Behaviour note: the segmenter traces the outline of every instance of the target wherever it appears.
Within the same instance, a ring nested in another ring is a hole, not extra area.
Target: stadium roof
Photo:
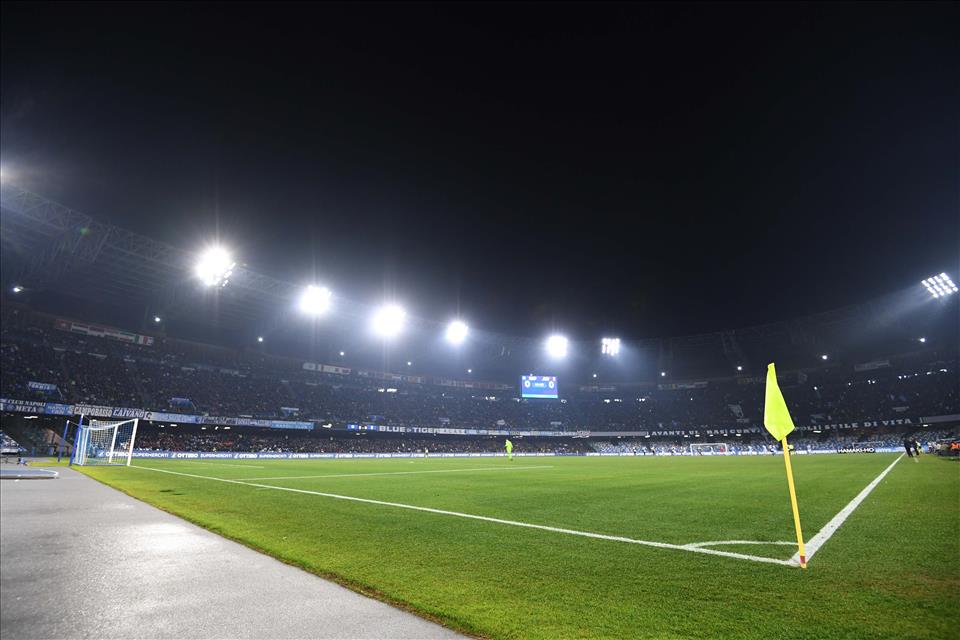
[[[0,187],[2,258],[5,286],[16,283],[29,289],[51,291],[105,304],[137,305],[144,314],[162,316],[165,322],[183,317],[193,323],[205,323],[243,335],[262,335],[265,331],[304,333],[290,322],[290,312],[300,292],[297,285],[260,273],[241,262],[225,287],[204,288],[193,275],[196,254],[100,221],[5,181]],[[937,314],[909,314],[910,310],[932,303],[919,286],[913,291],[897,292],[882,299],[788,321],[694,335],[632,340],[624,335],[628,352],[642,353],[650,375],[664,370],[679,374],[681,368],[723,371],[742,365],[748,373],[751,364],[783,350],[783,344],[800,353],[812,354],[897,338],[905,341],[931,322],[939,321]],[[497,376],[547,364],[539,356],[543,340],[490,333],[471,327],[471,341],[478,347],[469,366]],[[365,351],[357,345],[374,342],[357,329],[360,318],[365,322],[371,307],[336,295],[334,316],[341,321],[325,322],[323,329],[333,352],[347,344],[353,356]],[[451,359],[438,354],[433,343],[445,325],[445,320],[413,318],[415,326],[404,340],[402,361],[414,356],[419,367],[430,367]],[[581,366],[581,378],[598,369],[600,336],[589,339],[572,348],[574,362]],[[461,361],[444,363],[456,369],[468,366]],[[322,351],[310,357],[324,358]]]

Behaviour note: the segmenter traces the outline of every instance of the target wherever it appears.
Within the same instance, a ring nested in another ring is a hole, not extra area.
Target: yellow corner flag
[[[782,442],[795,428],[781,391],[778,385],[775,367],[775,363],[769,363],[766,384],[764,415],[764,426],[778,442]]]
[[[764,419],[764,425],[773,437],[782,443],[783,452],[790,496],[794,519],[799,552],[800,568],[806,568],[806,557],[793,476],[787,437],[795,428],[781,391],[778,385],[775,367],[775,363],[770,363],[768,367],[765,396]]]

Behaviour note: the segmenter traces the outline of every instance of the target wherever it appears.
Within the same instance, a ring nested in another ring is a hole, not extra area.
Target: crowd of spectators
[[[351,423],[420,427],[501,428],[564,431],[634,431],[709,428],[745,428],[762,424],[764,381],[737,376],[696,385],[616,385],[616,391],[571,391],[560,401],[519,399],[514,391],[495,392],[406,383],[388,383],[356,375],[322,374],[293,367],[289,360],[259,355],[245,358],[240,352],[177,341],[161,341],[150,347],[49,329],[5,327],[0,335],[0,392],[4,398],[57,400],[214,416],[303,419],[341,426]],[[960,413],[957,354],[926,353],[892,360],[873,370],[857,372],[850,363],[782,376],[781,385],[797,424],[811,425]],[[30,388],[30,381],[56,386],[56,390],[42,392]]]

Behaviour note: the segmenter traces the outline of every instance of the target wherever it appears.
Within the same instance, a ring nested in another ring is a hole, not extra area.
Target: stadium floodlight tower
[[[398,335],[403,329],[406,317],[406,313],[403,308],[395,304],[387,304],[380,308],[375,312],[371,322],[371,327],[374,333],[379,336],[386,339],[392,338]]]
[[[606,337],[601,339],[601,351],[602,355],[615,356],[619,354],[620,350],[620,338],[615,338]]]
[[[958,292],[958,287],[945,272],[938,275],[935,275],[922,281],[923,285],[933,298],[944,298]]]
[[[469,332],[469,328],[467,324],[458,319],[451,322],[447,327],[445,336],[447,341],[454,345],[459,345],[464,342]]]
[[[214,246],[204,251],[197,264],[195,270],[196,275],[206,287],[225,286],[236,265],[230,253],[222,247]]]
[[[330,290],[325,287],[320,287],[313,285],[309,285],[301,295],[299,302],[299,307],[302,312],[308,315],[316,317],[322,315],[328,311],[331,304],[332,294]]]
[[[560,359],[566,357],[568,350],[569,341],[566,337],[558,334],[555,334],[548,337],[545,344],[546,350],[549,356],[556,359]]]

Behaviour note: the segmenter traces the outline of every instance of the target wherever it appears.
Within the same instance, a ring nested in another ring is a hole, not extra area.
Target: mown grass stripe
[[[503,471],[549,469],[554,465],[538,465],[536,466],[497,467],[463,468],[455,469],[388,472],[369,472],[314,475],[284,476],[243,478],[248,482],[255,481],[278,480],[334,478],[345,477],[382,476],[427,474],[484,471]]]

